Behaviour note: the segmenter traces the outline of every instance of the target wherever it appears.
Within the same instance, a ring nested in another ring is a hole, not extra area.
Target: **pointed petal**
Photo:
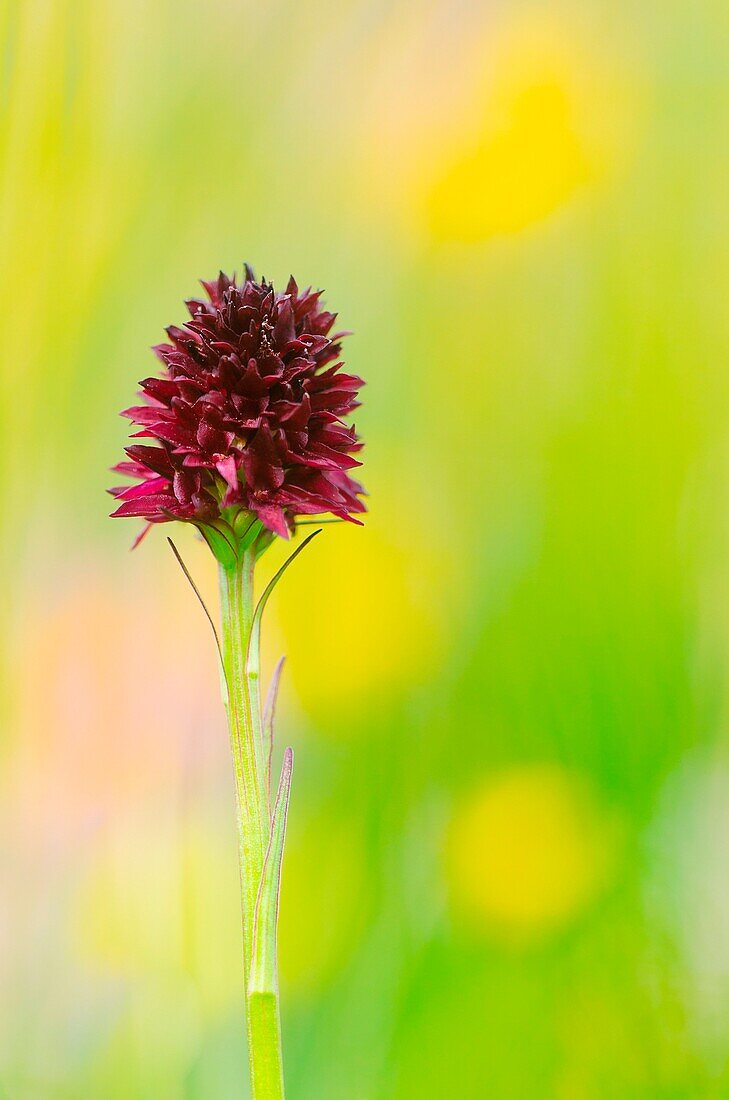
[[[224,507],[232,504],[239,489],[237,466],[233,455],[229,455],[214,463],[219,474],[223,477],[227,484],[228,488],[223,501]]]

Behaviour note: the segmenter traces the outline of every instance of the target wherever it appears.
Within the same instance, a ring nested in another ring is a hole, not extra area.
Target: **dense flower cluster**
[[[282,294],[264,280],[258,283],[247,265],[241,283],[221,273],[216,280],[202,283],[208,300],[193,299],[186,303],[192,320],[166,329],[169,341],[152,349],[165,367],[163,374],[141,382],[144,403],[123,412],[140,428],[133,436],[154,438],[156,445],[138,444],[125,449],[129,459],[114,468],[116,472],[139,479],[135,484],[110,490],[120,503],[113,515],[141,517],[152,523],[178,519],[204,524],[224,520],[242,509],[256,515],[270,531],[287,538],[298,515],[329,513],[351,521],[366,509],[359,497],[363,490],[347,471],[361,464],[352,456],[362,447],[354,428],[343,421],[356,407],[361,378],[343,372],[340,357],[342,332],[329,335],[337,316],[321,308],[320,293],[299,290],[293,276]]]

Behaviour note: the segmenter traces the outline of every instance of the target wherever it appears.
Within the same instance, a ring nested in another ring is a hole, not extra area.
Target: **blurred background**
[[[275,283],[317,284],[349,330],[348,365],[369,381],[360,415],[371,510],[365,529],[332,525],[287,575],[266,613],[266,667],[287,653],[277,738],[298,754],[283,883],[281,960],[286,1060],[290,1100],[729,1097],[729,755],[726,675],[729,658],[729,263],[727,6],[719,0],[628,1],[272,0],[7,0],[0,8],[0,147],[1,425],[0,1096],[9,1100],[240,1100],[246,1093],[233,792],[212,638],[159,529],[130,555],[136,521],[109,523],[108,468],[120,458],[129,425],[117,416],[155,365],[150,350],[203,278],[250,263]],[[199,584],[215,603],[215,563],[185,529],[178,541]],[[261,561],[267,577],[281,558],[277,548]]]

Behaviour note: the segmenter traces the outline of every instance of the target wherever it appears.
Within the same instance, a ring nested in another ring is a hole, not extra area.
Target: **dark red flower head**
[[[216,280],[202,283],[209,300],[193,299],[186,304],[192,318],[182,326],[167,328],[168,341],[152,349],[165,367],[162,375],[141,381],[144,403],[123,412],[140,428],[133,436],[155,440],[127,447],[128,460],[117,465],[115,471],[138,479],[135,485],[110,490],[121,503],[112,515],[140,517],[152,523],[176,519],[202,524],[232,523],[242,511],[253,514],[272,532],[288,538],[297,516],[326,513],[355,522],[365,508],[359,497],[364,490],[348,473],[360,464],[353,456],[361,447],[354,429],[343,421],[356,407],[361,378],[343,372],[340,357],[342,332],[329,335],[337,316],[321,308],[320,293],[299,290],[293,276],[282,294],[264,280],[259,284],[248,265],[242,283],[221,273]]]

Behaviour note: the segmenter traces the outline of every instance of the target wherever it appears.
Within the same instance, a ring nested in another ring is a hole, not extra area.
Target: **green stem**
[[[252,630],[254,610],[253,583],[255,552],[251,549],[243,552],[240,562],[220,566],[220,585],[222,628],[223,694],[228,718],[235,779],[242,907],[244,973],[247,997],[247,1029],[253,1100],[284,1100],[278,996],[275,991],[249,992],[256,904],[271,833],[266,763],[263,748],[259,677],[258,633]]]
[[[254,993],[249,994],[247,1001],[249,1048],[252,1094],[255,1100],[284,1100],[284,1087],[282,1067],[279,1003],[278,995],[274,992]]]

